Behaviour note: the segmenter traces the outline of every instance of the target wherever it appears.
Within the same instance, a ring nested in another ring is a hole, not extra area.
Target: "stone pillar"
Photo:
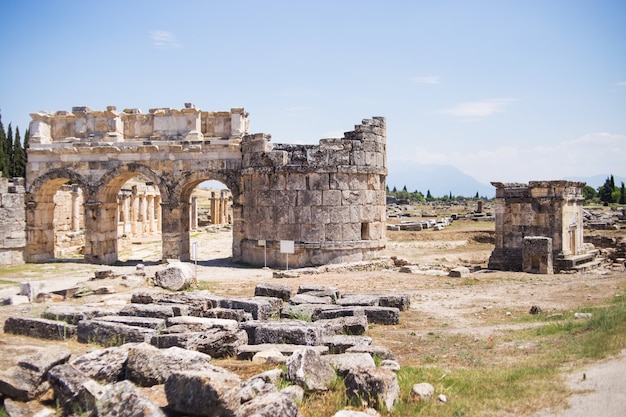
[[[218,224],[218,215],[219,211],[218,206],[218,201],[216,197],[216,193],[215,192],[211,192],[211,196],[210,200],[211,204],[210,210],[211,220],[211,224]]]
[[[72,202],[71,215],[71,229],[74,233],[80,231],[81,226],[80,221],[80,210],[81,198],[80,200],[81,192],[81,188],[77,185],[73,185],[71,193]]]
[[[141,230],[140,228],[140,236],[142,237],[146,236],[147,227],[147,221],[146,223],[147,215],[147,206],[146,197],[147,196],[143,195],[139,197],[139,208],[140,212],[139,217]]]
[[[130,221],[131,225],[130,236],[136,236],[137,234],[138,209],[138,204],[137,187],[133,185],[132,189],[132,193],[130,199]]]
[[[190,230],[194,230],[194,231],[198,229],[198,216],[197,201],[197,197],[192,195],[191,199],[190,214]]]
[[[148,235],[153,235],[155,231],[154,224],[154,217],[155,213],[154,202],[154,195],[148,195],[146,196],[147,200],[147,226],[146,231]]]
[[[154,198],[154,216],[156,224],[156,230],[159,234],[160,233],[162,229],[161,218],[162,218],[161,213],[161,199],[160,195],[155,195]]]
[[[101,264],[112,264],[117,261],[117,201],[104,203],[96,202],[84,203],[85,210],[85,260],[90,263]]]
[[[54,212],[55,202],[38,202],[32,201],[27,203],[26,208],[26,233],[27,241],[26,262],[40,262],[49,260],[54,258]]]
[[[131,208],[130,204],[131,200],[128,195],[124,195],[123,198],[123,234],[130,233],[132,231]]]
[[[163,260],[172,259],[186,261],[190,260],[189,245],[189,203],[179,203],[161,202],[162,214],[162,245]]]
[[[477,203],[477,208],[476,213],[483,213],[483,201],[481,200],[480,199]]]

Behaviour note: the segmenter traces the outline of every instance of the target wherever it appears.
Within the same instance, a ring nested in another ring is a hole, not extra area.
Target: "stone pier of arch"
[[[54,195],[63,184],[70,183],[81,188],[83,197],[82,213],[85,235],[85,261],[110,265],[118,260],[118,236],[129,227],[139,233],[162,232],[162,259],[190,260],[190,231],[197,227],[197,202],[191,194],[203,181],[216,180],[226,185],[232,194],[233,260],[263,266],[263,249],[257,244],[262,239],[268,246],[268,265],[281,267],[285,258],[277,249],[283,240],[293,241],[295,250],[289,259],[289,265],[294,267],[370,259],[379,256],[386,243],[385,228],[386,129],[384,117],[368,118],[338,139],[321,139],[318,145],[273,144],[269,134],[248,134],[248,115],[241,107],[219,112],[205,112],[188,103],[183,109],[158,108],[145,114],[136,108],[119,112],[111,105],[104,111],[94,111],[85,107],[75,107],[71,111],[32,113],[26,183],[27,262],[39,262],[54,258]],[[228,223],[229,199],[216,195],[211,215],[215,222]],[[126,182],[136,176],[146,180],[154,190],[142,196],[140,190],[127,192],[121,189]]]

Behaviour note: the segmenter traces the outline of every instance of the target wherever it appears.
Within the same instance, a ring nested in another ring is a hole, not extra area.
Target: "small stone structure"
[[[271,144],[269,134],[248,134],[248,114],[240,107],[224,112],[205,112],[188,103],[180,110],[166,108],[152,109],[146,115],[136,108],[119,112],[111,105],[104,111],[93,111],[86,107],[74,107],[71,111],[44,112],[32,114],[27,168],[26,223],[27,234],[26,261],[37,262],[54,258],[54,226],[55,194],[66,182],[82,189],[82,217],[84,221],[84,259],[92,263],[111,264],[118,260],[118,237],[130,228],[138,235],[161,231],[162,236],[162,259],[190,260],[190,232],[195,226],[193,190],[202,182],[215,179],[226,185],[232,194],[233,260],[263,266],[267,253],[267,265],[280,267],[287,263],[293,267],[368,260],[378,256],[386,244],[385,229],[386,129],[384,117],[369,118],[339,139],[321,139],[318,145]],[[226,223],[229,199],[216,195],[211,215],[218,224]],[[124,191],[121,187],[134,177],[141,177],[153,189],[142,196],[139,190]],[[281,241],[292,241],[293,254],[281,253]],[[133,209],[133,195],[137,198]]]
[[[0,266],[13,266],[23,264],[26,244],[25,221],[25,191],[23,178],[15,178],[11,180],[4,178],[0,178]]]
[[[526,237],[523,239],[522,262],[522,270],[529,273],[550,274],[554,273],[553,264],[552,239],[547,237]]]
[[[492,182],[496,189],[495,207],[496,227],[495,248],[489,259],[489,269],[522,271],[526,269],[543,273],[550,273],[550,256],[545,253],[548,249],[548,240],[525,240],[529,237],[538,238],[549,238],[551,242],[551,254],[555,270],[572,269],[582,262],[592,261],[597,252],[588,250],[583,241],[582,189],[586,183],[560,180],[558,181],[532,181],[527,184]]]

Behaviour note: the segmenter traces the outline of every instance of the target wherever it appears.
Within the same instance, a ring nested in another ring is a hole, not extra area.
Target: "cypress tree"
[[[5,164],[7,171],[8,178],[12,176],[13,144],[13,134],[12,127],[11,123],[9,123],[5,140],[4,145]]]
[[[25,157],[25,162],[27,162],[28,158],[27,150],[29,149],[30,145],[30,130],[28,129],[26,129],[23,146]]]
[[[626,204],[626,191],[624,182],[621,182],[619,204]]]
[[[16,127],[16,131],[15,136],[13,150],[13,156],[11,177],[25,177],[26,156],[21,144],[21,140],[18,127]]]
[[[2,122],[0,113],[0,176],[5,177],[9,177],[8,167],[5,162],[6,160],[5,156],[6,156],[4,149],[6,142],[6,134]]]

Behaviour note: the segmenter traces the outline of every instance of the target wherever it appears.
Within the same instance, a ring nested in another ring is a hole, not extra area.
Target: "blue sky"
[[[0,112],[5,128],[10,121],[24,131],[30,120],[29,113],[45,110],[70,110],[74,106],[131,108],[182,107],[186,101],[208,111],[244,107],[250,114],[250,133],[270,133],[275,143],[318,143],[320,138],[339,137],[366,117],[385,116],[387,120],[389,170],[397,163],[450,164],[480,181],[528,181],[603,174],[626,175],[626,1],[529,0],[519,1],[209,1],[21,1],[3,2],[0,29]]]

